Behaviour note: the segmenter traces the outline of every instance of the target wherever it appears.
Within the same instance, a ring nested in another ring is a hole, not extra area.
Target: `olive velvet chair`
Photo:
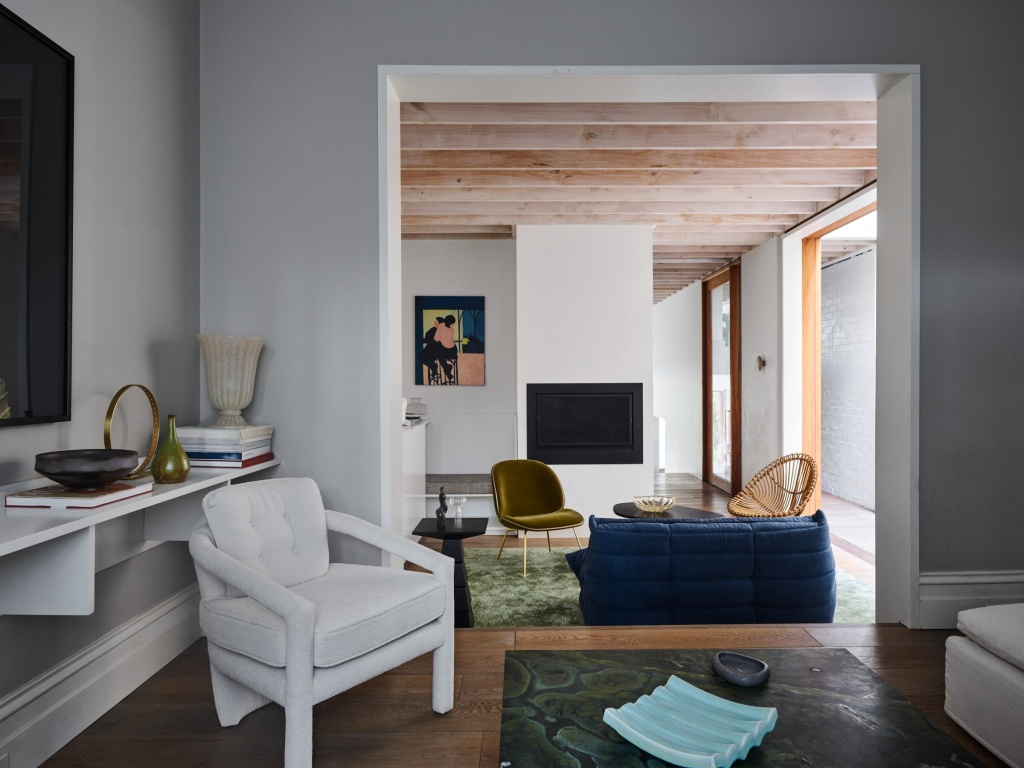
[[[492,466],[491,475],[494,492],[493,498],[498,520],[507,528],[498,555],[499,560],[508,534],[512,530],[521,531],[523,536],[523,576],[527,577],[527,532],[546,532],[549,552],[551,550],[550,531],[572,529],[578,545],[582,548],[575,528],[585,523],[583,516],[575,510],[565,508],[564,492],[556,474],[549,466],[539,461],[524,459],[500,461]]]

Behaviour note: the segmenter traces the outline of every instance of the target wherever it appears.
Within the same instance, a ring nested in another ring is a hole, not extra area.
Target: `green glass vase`
[[[177,438],[176,434],[175,415],[167,415],[167,432],[163,442],[158,448],[155,454],[151,465],[151,469],[154,481],[159,484],[172,484],[184,482],[190,471],[190,462],[188,457]]]

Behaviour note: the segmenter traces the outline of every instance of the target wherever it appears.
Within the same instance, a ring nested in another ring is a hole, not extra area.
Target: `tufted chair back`
[[[287,588],[325,575],[329,565],[326,515],[317,485],[311,478],[286,478],[244,483],[217,489],[206,496],[203,503],[208,525],[217,548]]]

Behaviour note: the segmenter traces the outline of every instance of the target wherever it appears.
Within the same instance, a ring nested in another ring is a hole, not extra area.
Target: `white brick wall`
[[[823,491],[873,510],[875,503],[874,451],[875,389],[875,289],[876,251],[871,250],[827,267],[822,272],[822,456],[821,479]]]

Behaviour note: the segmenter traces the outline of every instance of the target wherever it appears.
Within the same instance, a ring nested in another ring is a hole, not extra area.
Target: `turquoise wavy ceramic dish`
[[[625,739],[646,752],[666,762],[686,768],[726,768],[738,759],[745,759],[752,748],[760,745],[765,735],[773,729],[777,720],[777,709],[750,706],[729,701],[706,692],[676,677],[670,677],[666,684],[655,689],[651,694],[642,696],[634,703],[628,703],[616,709],[607,708],[602,719]]]

